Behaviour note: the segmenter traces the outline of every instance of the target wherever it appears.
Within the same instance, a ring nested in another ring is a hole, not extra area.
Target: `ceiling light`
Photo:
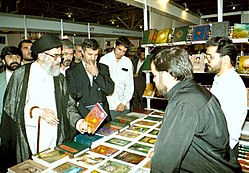
[[[186,6],[188,5],[184,2],[182,5],[183,5],[185,11],[188,11],[190,9]]]
[[[236,8],[234,5],[232,9],[235,10]]]

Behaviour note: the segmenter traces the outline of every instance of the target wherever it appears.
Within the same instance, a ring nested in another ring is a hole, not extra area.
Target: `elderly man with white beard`
[[[0,128],[0,133],[2,141],[1,152],[2,155],[6,156],[5,163],[1,163],[2,170],[28,159],[30,159],[33,154],[48,148],[53,148],[62,142],[72,140],[75,134],[76,129],[82,133],[87,132],[89,129],[86,122],[82,119],[75,106],[76,106],[75,102],[71,97],[67,89],[66,79],[64,77],[60,72],[61,50],[62,43],[58,37],[54,34],[47,34],[35,41],[31,49],[33,53],[37,56],[37,60],[32,63],[24,65],[14,72],[7,87],[4,102],[2,121]]]

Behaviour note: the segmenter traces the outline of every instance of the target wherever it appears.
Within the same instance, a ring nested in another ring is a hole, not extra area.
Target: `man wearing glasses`
[[[75,136],[76,129],[82,133],[88,132],[88,127],[75,107],[75,102],[69,94],[67,87],[66,80],[62,74],[60,74],[61,48],[62,44],[59,38],[54,34],[49,34],[43,36],[33,43],[32,50],[33,54],[37,56],[37,60],[33,63],[26,64],[15,71],[12,76],[7,87],[4,102],[2,121],[0,128],[0,133],[2,141],[1,154],[6,155],[5,163],[1,163],[1,166],[7,168],[30,158],[32,155],[49,148],[53,148],[57,145],[65,141],[70,140]]]

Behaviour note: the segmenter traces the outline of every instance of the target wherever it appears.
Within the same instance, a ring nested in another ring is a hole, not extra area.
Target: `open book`
[[[100,125],[104,120],[107,116],[107,114],[98,102],[95,105],[88,114],[85,118],[85,120],[88,124],[88,125],[91,129],[92,134],[93,132],[94,134],[96,130],[97,130]]]

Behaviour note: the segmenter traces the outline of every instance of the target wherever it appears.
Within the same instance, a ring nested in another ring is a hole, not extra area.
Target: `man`
[[[22,66],[14,72],[10,80],[6,89],[6,93],[4,99],[4,105],[2,118],[2,122],[0,128],[0,133],[2,140],[1,152],[5,157],[4,163],[0,165],[9,167],[28,159],[31,158],[31,155],[48,148],[53,148],[64,141],[72,139],[75,134],[75,128],[83,133],[84,132],[90,132],[86,122],[83,121],[75,106],[75,101],[71,98],[67,89],[66,81],[60,71],[61,40],[54,34],[48,34],[39,38],[32,47],[32,51],[37,57],[37,61]]]
[[[133,68],[134,86],[134,92],[133,96],[132,105],[131,105],[133,110],[140,109],[144,109],[146,101],[146,99],[142,97],[146,86],[146,78],[145,73],[142,72],[145,59],[145,49],[141,47],[138,47],[138,56],[133,59],[133,64],[134,70]]]
[[[159,92],[168,98],[168,104],[165,113],[162,126],[157,138],[154,149],[154,154],[151,161],[151,172],[154,173],[165,172],[169,173],[178,172],[189,172],[204,173],[208,172],[217,173],[241,172],[241,168],[234,155],[230,155],[229,138],[225,117],[215,96],[210,93],[207,89],[197,84],[193,79],[193,69],[186,50],[177,47],[173,47],[168,49],[163,49],[153,55],[151,66],[151,69],[154,76],[154,81]]]
[[[74,52],[74,47],[72,42],[68,39],[63,39],[62,42],[62,56],[61,67],[61,71],[60,71],[65,77],[65,71],[69,68],[73,58]]]
[[[25,39],[27,40],[23,40],[18,44],[18,48],[21,50],[22,54],[22,64],[25,64],[33,62],[34,60],[31,53],[31,47],[33,44],[34,43],[30,40],[29,40]]]
[[[114,45],[114,50],[100,58],[100,63],[106,64],[109,67],[111,79],[114,81],[115,85],[114,93],[112,95],[108,96],[107,97],[108,102],[110,107],[110,112],[113,120],[116,116],[123,114],[126,114],[130,112],[130,101],[132,97],[134,91],[133,72],[133,68],[131,60],[127,57],[125,55],[130,47],[131,43],[127,37],[123,36],[120,36],[116,41]]]
[[[75,45],[75,49],[74,56],[75,60],[73,61],[76,63],[80,63],[82,60],[82,48],[81,43],[80,45],[79,43]]]
[[[238,143],[240,135],[241,130],[244,122],[247,115],[247,93],[246,88],[241,78],[235,70],[234,66],[235,67],[237,59],[237,53],[236,49],[231,40],[227,38],[221,37],[217,37],[209,39],[206,44],[207,46],[207,54],[208,64],[212,71],[216,74],[210,91],[217,97],[221,105],[221,107],[225,115],[230,136],[230,146],[237,156],[238,153]]]
[[[90,110],[89,108],[94,105],[98,102],[101,103],[105,111],[107,112],[108,116],[105,120],[110,121],[111,119],[109,109],[109,107],[106,96],[112,94],[114,90],[114,83],[110,77],[109,71],[109,67],[96,61],[98,56],[99,46],[98,42],[94,39],[85,39],[82,45],[82,50],[83,58],[82,62],[77,64],[73,67],[69,68],[66,72],[66,77],[69,89],[71,93],[73,98],[78,102],[78,109],[83,118],[88,114]]]

